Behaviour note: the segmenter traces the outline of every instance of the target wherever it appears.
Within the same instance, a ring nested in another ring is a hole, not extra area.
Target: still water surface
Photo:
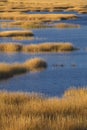
[[[48,67],[45,71],[34,73],[28,73],[20,76],[16,76],[10,79],[6,80],[0,81],[0,90],[15,91],[32,92],[36,92],[45,94],[49,96],[61,96],[64,92],[66,90],[71,87],[82,87],[87,86],[87,15],[79,15],[80,17],[76,20],[72,20],[62,21],[64,22],[80,24],[82,28],[78,29],[57,29],[53,28],[45,29],[37,29],[33,30],[35,37],[33,40],[23,40],[21,41],[17,40],[13,40],[9,38],[0,38],[0,42],[9,42],[13,41],[16,42],[20,42],[23,44],[27,44],[32,43],[37,44],[45,42],[70,42],[80,49],[80,50],[69,53],[49,54],[22,54],[24,53],[8,54],[0,53],[0,62],[11,62],[9,63],[18,62],[23,62],[28,59],[36,57],[44,58],[47,62],[48,63]]]

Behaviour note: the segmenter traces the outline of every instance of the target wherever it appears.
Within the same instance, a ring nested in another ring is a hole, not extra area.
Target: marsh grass
[[[40,70],[47,67],[47,66],[46,62],[41,60],[42,59],[36,58],[35,59],[27,60],[24,64],[25,67],[26,65],[26,69],[29,70],[35,70],[36,71],[40,69]]]
[[[0,1],[0,11],[3,12],[19,12],[17,11],[22,12],[27,12],[32,11],[39,12],[44,11],[53,12],[58,11],[56,12],[61,11],[66,11],[68,8],[68,11],[71,7],[73,11],[75,11],[79,12],[79,8],[81,8],[81,9],[84,13],[84,9],[86,9],[87,1],[87,0],[76,0],[72,1],[62,0],[63,1],[59,0],[49,0],[51,1],[46,0],[42,1],[43,0],[36,0],[38,1],[34,0],[27,0],[23,1],[19,0],[12,1],[14,0],[9,0],[7,1],[3,1],[5,2]],[[86,13],[87,11],[87,10],[85,11]],[[78,9],[75,9],[76,8]]]
[[[74,14],[28,14],[30,15],[22,13],[19,13],[15,12],[17,13],[13,13],[7,12],[9,13],[5,12],[7,13],[0,13],[0,19],[16,20],[25,20],[26,21],[27,20],[33,22],[31,21],[38,22],[36,21],[45,22],[57,21],[70,19],[74,19],[79,18]]]
[[[23,51],[25,52],[29,52],[33,53],[31,52],[36,53],[34,52],[39,53],[43,52],[41,53],[46,52],[66,52],[75,50],[74,46],[70,43],[41,43],[43,44],[34,45],[36,44],[27,45],[23,47]]]
[[[0,44],[0,51],[3,52],[20,52],[22,48],[22,45],[21,44],[13,43],[7,43],[9,44],[5,43],[4,44]]]
[[[30,31],[24,30],[26,31],[22,30],[18,31],[20,30],[15,30],[13,31],[4,31],[0,32],[0,37],[15,37],[22,36],[20,37],[24,36],[28,37],[29,36],[34,36],[34,34]]]
[[[8,78],[6,77],[10,78],[8,77],[13,77],[13,75],[11,69],[11,65],[9,64],[4,63],[0,63],[0,80],[3,79]]]
[[[18,0],[14,1],[12,0],[9,0],[5,1],[0,1],[0,10],[1,14],[3,12],[7,13],[8,11],[11,15],[12,12],[13,16],[15,11],[15,13],[16,17],[18,12],[23,14],[25,11],[25,13],[28,12],[41,12],[45,11],[49,12],[53,12],[57,11],[55,12],[64,11],[77,11],[79,13],[87,13],[87,0],[76,0],[72,1],[62,0],[63,1],[57,0],[52,1],[54,0],[47,1],[49,0],[45,1],[39,0],[36,1],[36,0],[31,1],[33,0],[28,0],[22,1]],[[13,19],[13,17],[10,17],[10,19]],[[16,18],[18,19],[17,16]]]
[[[10,39],[19,41],[28,40],[34,40],[34,37],[29,37],[23,36],[19,36],[17,37],[13,37]]]
[[[49,21],[49,25],[44,24],[44,23],[39,21],[35,22],[23,21],[17,21],[13,22],[5,22],[1,23],[1,28],[7,28],[20,27],[26,29],[35,29],[39,28],[37,29],[42,28],[58,28],[62,29],[67,28],[80,28],[80,25],[79,24],[75,24],[63,23],[59,23],[54,25],[50,24],[50,23]]]
[[[64,23],[60,23],[56,25],[55,26],[55,27],[60,29],[69,28],[80,28],[80,25],[76,24],[72,24]]]
[[[56,97],[52,98],[47,98],[44,96],[43,96],[36,94],[32,94],[16,93],[0,92],[0,129],[3,130],[45,130],[87,130],[87,89],[85,88],[81,89],[77,89],[73,88],[65,92],[64,96],[61,98]]]
[[[77,48],[72,45],[74,44],[68,43],[46,43],[36,44],[24,45],[17,43],[19,44],[15,43],[3,43],[5,44],[1,43],[0,46],[0,52],[5,52],[6,53],[11,52],[15,53],[13,52],[17,52],[32,53],[47,53],[45,52],[50,53],[66,52],[73,51],[77,49]]]
[[[14,76],[17,75],[32,71],[36,71],[34,70],[39,71],[37,70],[41,71],[43,69],[47,68],[47,64],[43,59],[37,58],[32,59],[28,60],[23,63],[16,63],[10,64],[4,63],[0,63],[0,80],[9,78]]]
[[[26,29],[31,29],[35,28],[33,29],[38,28],[47,28],[49,26],[45,25],[43,25],[45,24],[37,20],[36,22],[32,21],[33,22],[29,21],[21,21],[7,22],[2,22],[1,24],[1,28],[7,28],[20,27]]]

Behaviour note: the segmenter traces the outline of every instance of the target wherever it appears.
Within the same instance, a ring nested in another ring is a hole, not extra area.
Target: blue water
[[[48,68],[45,70],[41,72],[33,73],[29,73],[18,76],[16,76],[10,79],[6,80],[0,81],[0,90],[14,91],[33,92],[41,93],[45,94],[49,96],[61,96],[64,92],[66,90],[71,87],[86,87],[87,85],[87,15],[80,15],[79,19],[75,20],[71,20],[63,21],[64,22],[80,24],[82,28],[78,29],[57,29],[53,28],[45,29],[34,29],[33,31],[35,35],[35,39],[33,40],[22,40],[24,41],[13,40],[9,38],[3,39],[5,38],[0,38],[0,42],[10,42],[8,41],[20,42],[23,44],[27,44],[32,43],[37,44],[45,42],[69,42],[74,43],[72,44],[80,49],[80,50],[68,53],[63,53],[55,54],[57,53],[51,54],[25,54],[21,53],[11,54],[0,53],[0,62],[11,62],[9,63],[18,62],[23,62],[31,58],[38,57],[42,58],[46,60],[48,64]]]

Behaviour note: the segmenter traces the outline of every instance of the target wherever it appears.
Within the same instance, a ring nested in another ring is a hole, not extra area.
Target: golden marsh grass
[[[0,1],[0,3],[1,7],[0,5],[0,11],[3,12],[17,12],[17,11],[21,12],[36,11],[40,11],[38,12],[43,11],[47,11],[51,12],[58,11],[66,11],[68,8],[68,10],[71,9],[74,11],[80,12],[79,11],[79,7],[83,12],[84,8],[86,11],[84,12],[87,12],[87,7],[86,9],[87,4],[87,0],[76,0],[70,1],[64,0],[60,1],[62,0],[49,0],[51,1],[47,0],[42,1],[44,0],[27,0],[23,1],[19,0],[12,1],[14,0],[7,0],[7,2],[4,2]],[[76,8],[78,9],[75,9]]]
[[[13,30],[15,31],[4,31],[0,32],[0,37],[15,37],[22,36],[20,37],[24,36],[28,37],[29,36],[34,36],[33,32],[25,30],[19,30],[21,31],[17,30]]]
[[[80,25],[79,24],[75,24],[63,23],[59,23],[55,25],[51,25],[49,22],[49,25],[45,25],[43,22],[37,21],[38,22],[31,21],[33,22],[25,21],[16,21],[14,22],[5,22],[1,23],[1,28],[8,28],[19,27],[27,29],[31,29],[35,28],[33,29],[38,28],[61,28],[59,29],[68,28],[80,28]]]
[[[48,43],[34,44],[25,45],[14,43],[3,43],[5,44],[1,43],[0,46],[0,52],[6,52],[4,53],[13,52],[18,52],[33,53],[46,53],[44,52],[53,53],[64,52],[68,52],[76,50],[77,48],[72,45],[74,44],[68,43]]]
[[[67,90],[65,93],[63,97],[61,98],[56,97],[54,98],[46,98],[40,95],[36,94],[32,94],[16,93],[4,92],[0,92],[0,129],[3,130],[45,130],[87,130],[87,89],[85,88],[81,89],[77,89],[73,88],[75,89],[70,89],[70,94],[67,95]],[[68,92],[69,94],[69,89]]]
[[[43,25],[45,24],[37,20],[36,22],[32,21],[33,22],[29,21],[17,21],[17,20],[13,22],[2,22],[1,24],[1,28],[8,28],[19,27],[27,29],[31,29],[35,28],[33,29],[38,28],[47,28],[49,26],[45,25]]]
[[[66,28],[80,28],[80,25],[76,24],[72,24],[64,23],[60,23],[54,26],[57,28],[63,29]]]
[[[16,20],[23,20],[27,21],[25,20],[36,21],[34,22],[38,21],[42,22],[46,22],[50,21],[49,22],[53,21],[57,21],[60,20],[58,21],[62,20],[73,19],[79,18],[74,14],[31,14],[27,15],[29,14],[19,13],[13,13],[7,12],[9,13],[5,12],[7,13],[0,13],[0,19]]]
[[[36,44],[27,45],[23,47],[23,51],[26,52],[32,52],[30,53],[34,52],[33,53],[37,52],[35,53],[46,52],[66,52],[75,50],[74,46],[70,43],[41,43],[43,44],[34,45]]]
[[[10,64],[4,63],[0,63],[0,80],[12,77],[16,75],[22,74],[30,71],[38,71],[39,69],[39,71],[43,69],[47,68],[47,63],[42,59],[39,58],[36,58],[28,60],[23,63],[16,63]]]
[[[28,60],[24,63],[24,67],[25,65],[27,70],[32,70],[30,71],[34,70],[37,70],[42,69],[47,67],[47,66],[46,62],[41,60],[42,59],[37,58],[29,60]]]
[[[21,44],[13,43],[7,43],[9,44],[5,43],[4,44],[0,44],[0,51],[3,52],[20,52],[22,48],[22,45]]]

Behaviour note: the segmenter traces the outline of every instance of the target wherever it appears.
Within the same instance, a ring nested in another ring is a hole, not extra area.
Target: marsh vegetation
[[[0,80],[10,78],[16,75],[19,75],[27,72],[34,71],[39,71],[44,69],[47,68],[47,64],[43,59],[37,58],[32,59],[28,60],[23,63],[16,63],[10,64],[2,62],[4,63],[0,63]]]
[[[0,130],[87,130],[87,89],[83,86],[87,86],[87,79],[86,81],[87,73],[87,52],[83,50],[87,47],[87,14],[87,0],[72,0],[74,1],[60,0],[23,0],[25,1],[17,0],[0,0]],[[72,86],[84,87],[76,89],[74,88],[67,90],[65,90]],[[47,70],[43,72],[41,71],[47,68]],[[18,92],[9,92],[11,91],[20,91]],[[27,93],[29,92],[37,92],[35,93]],[[64,95],[61,94],[65,91]],[[37,56],[42,58],[36,58]],[[17,76],[22,74],[22,76]],[[38,72],[40,73],[33,73]]]
[[[53,98],[47,98],[44,96],[36,94],[15,93],[5,92],[0,92],[0,129],[3,130],[13,130],[11,129],[18,130],[28,130],[26,129],[33,130],[60,130],[66,130],[64,129],[71,130],[86,130],[87,128],[87,110],[86,112],[87,104],[87,89],[77,89],[73,88],[71,89],[66,91],[62,98],[55,97]]]
[[[4,43],[0,44],[0,52],[6,52],[4,53],[8,52],[7,53],[11,52],[15,53],[13,52],[18,52],[33,53],[48,53],[46,52],[51,53],[67,52],[70,52],[78,49],[72,45],[74,44],[68,43],[43,43],[36,45],[38,44],[35,44],[23,45],[19,43],[20,44],[14,43],[5,43],[3,44]]]

